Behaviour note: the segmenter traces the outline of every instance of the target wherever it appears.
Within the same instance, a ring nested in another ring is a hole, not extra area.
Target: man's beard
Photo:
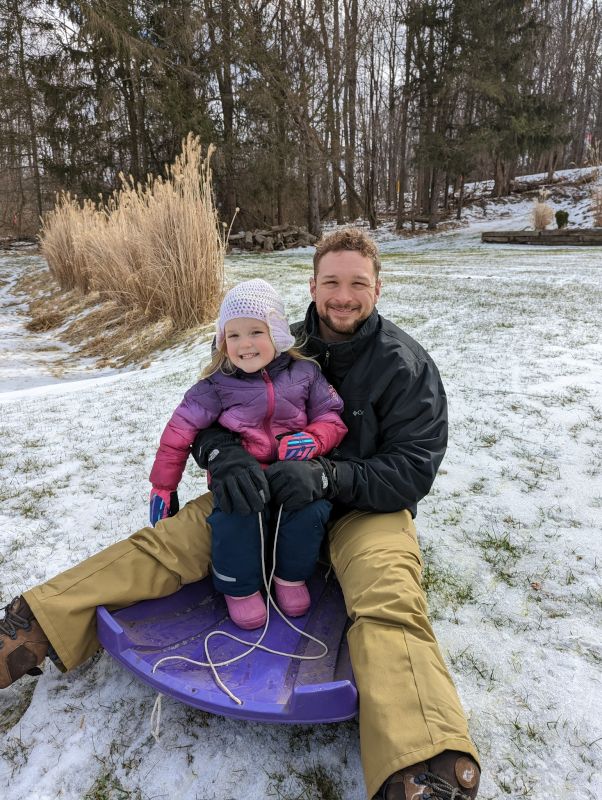
[[[335,333],[341,335],[352,336],[361,326],[367,318],[366,316],[345,322],[343,321],[339,322],[334,320],[328,313],[321,315],[319,313],[319,318],[323,324]]]

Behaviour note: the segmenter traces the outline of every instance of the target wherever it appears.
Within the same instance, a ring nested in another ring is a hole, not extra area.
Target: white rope
[[[152,710],[150,722],[151,733],[157,743],[159,743],[160,728],[162,708],[162,694],[158,693]]]
[[[280,506],[277,519],[273,548],[272,569],[268,580],[266,576],[265,555],[265,540],[264,536],[262,514],[258,512],[260,533],[262,561],[262,577],[268,600],[266,621],[260,636],[256,642],[249,642],[228,632],[216,630],[211,632],[205,637],[204,646],[207,661],[199,661],[183,656],[169,656],[159,659],[155,664],[152,670],[153,674],[161,664],[171,661],[182,661],[198,666],[207,667],[211,669],[215,682],[220,689],[239,705],[243,705],[243,701],[230,691],[217,672],[217,668],[230,665],[246,657],[256,649],[260,649],[271,654],[302,660],[317,660],[323,658],[328,652],[328,648],[325,643],[308,633],[298,628],[288,620],[272,599],[271,594],[271,589],[276,567],[276,548],[283,506]],[[301,655],[279,651],[261,644],[267,632],[269,626],[271,605],[291,629],[321,646],[324,651],[318,655]],[[233,658],[215,663],[211,659],[208,646],[209,640],[215,636],[222,636],[250,647],[246,651]],[[151,733],[158,742],[161,713],[161,694],[159,693],[155,703],[151,717]]]

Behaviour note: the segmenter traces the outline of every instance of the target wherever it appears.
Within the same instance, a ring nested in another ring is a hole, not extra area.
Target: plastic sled
[[[305,616],[291,620],[294,624],[327,644],[328,652],[323,658],[313,661],[301,661],[256,650],[236,663],[218,668],[219,676],[242,701],[242,705],[235,704],[215,683],[209,668],[178,661],[165,662],[152,672],[155,663],[165,656],[181,655],[205,662],[204,637],[215,629],[228,631],[252,643],[259,638],[261,631],[241,631],[230,621],[223,596],[215,591],[210,578],[186,586],[174,594],[164,598],[144,601],[111,613],[103,606],[97,608],[98,638],[107,652],[138,677],[158,691],[191,706],[223,716],[274,723],[322,723],[348,720],[356,715],[358,702],[349,656],[346,635],[348,621],[340,587],[332,574],[326,580],[324,567],[319,567],[308,584],[312,601],[310,610]],[[323,651],[318,645],[295,632],[271,608],[269,629],[263,641],[268,647],[290,653],[313,655]],[[209,643],[212,660],[216,662],[236,656],[248,648],[224,637],[213,637]]]

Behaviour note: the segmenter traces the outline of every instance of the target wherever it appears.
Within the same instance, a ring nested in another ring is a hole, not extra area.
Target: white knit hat
[[[221,306],[216,329],[216,347],[220,348],[224,340],[224,331],[227,321],[238,318],[248,318],[261,320],[268,325],[275,347],[277,355],[288,350],[293,346],[295,339],[290,333],[289,325],[285,313],[283,301],[272,286],[267,282],[261,279],[253,279],[238,284],[227,293]]]

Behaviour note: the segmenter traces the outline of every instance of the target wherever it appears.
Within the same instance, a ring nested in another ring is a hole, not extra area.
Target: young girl
[[[241,445],[263,465],[290,458],[302,460],[326,454],[340,443],[348,430],[340,418],[343,402],[312,360],[304,358],[294,346],[282,301],[272,286],[259,278],[238,284],[225,295],[217,323],[215,355],[200,380],[186,394],[164,430],[150,476],[152,487],[150,502],[151,524],[177,511],[175,494],[197,431],[216,422],[241,435]],[[212,569],[215,588],[224,593],[230,616],[239,627],[250,630],[264,625],[267,609],[259,588],[262,584],[260,533],[258,515],[224,514],[214,498],[214,509],[208,520],[212,530]],[[313,572],[331,508],[328,500],[318,500],[295,512],[282,512],[278,536],[274,584],[277,604],[288,616],[301,616],[307,611],[311,602],[305,581]],[[271,510],[268,504],[263,513],[267,521]]]

